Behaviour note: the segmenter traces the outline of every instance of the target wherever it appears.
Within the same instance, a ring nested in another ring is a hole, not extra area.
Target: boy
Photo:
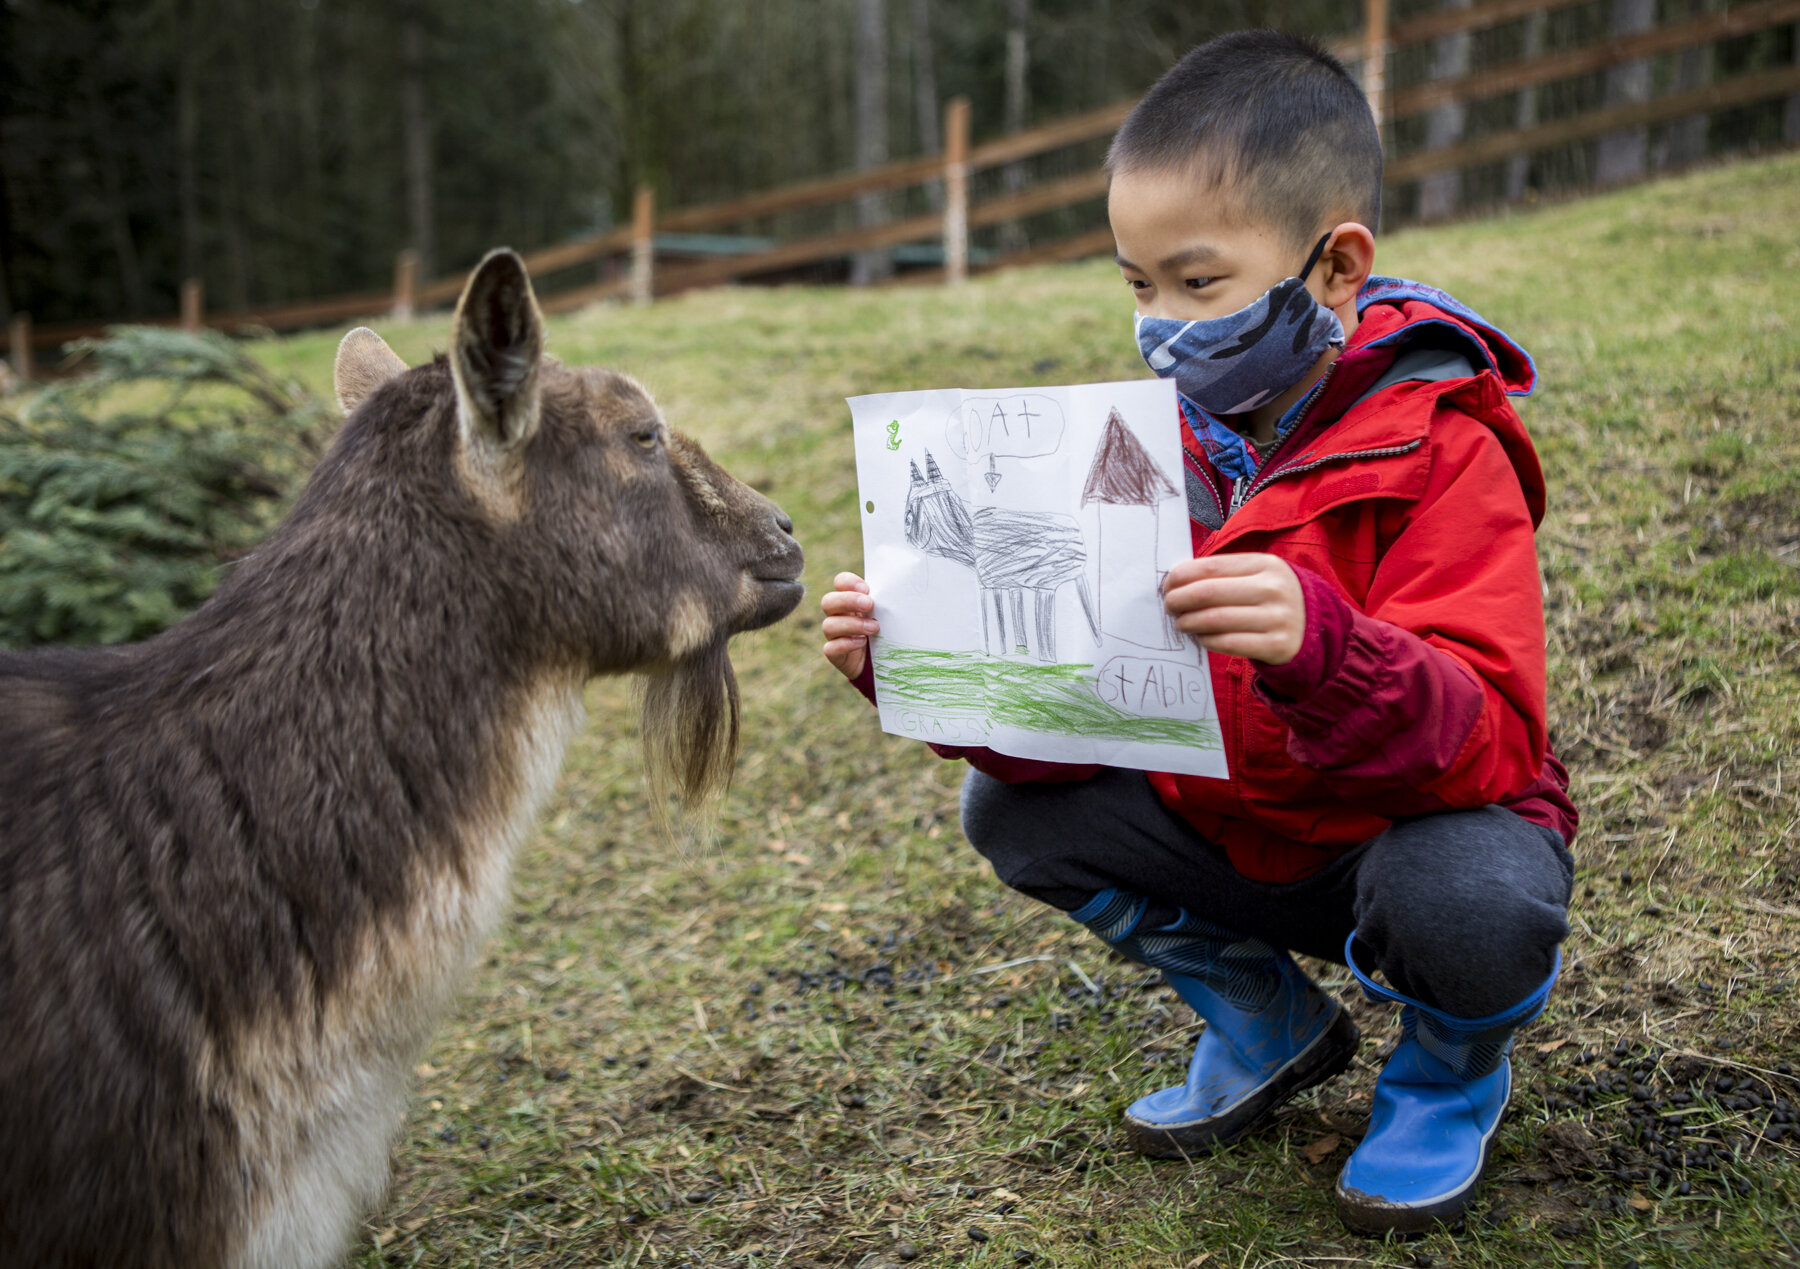
[[[1347,962],[1368,996],[1401,1005],[1402,1038],[1376,1082],[1369,1130],[1339,1175],[1335,1198],[1344,1221],[1360,1231],[1415,1230],[1458,1216],[1474,1193],[1509,1094],[1512,1032],[1541,1012],[1560,963],[1576,813],[1546,738],[1543,614],[1533,535],[1545,505],[1541,468],[1506,394],[1530,391],[1535,371],[1520,347],[1446,294],[1416,283],[1371,276],[1382,183],[1379,137],[1362,92],[1337,61],[1308,40],[1246,31],[1197,47],[1155,85],[1119,130],[1109,154],[1109,210],[1122,274],[1137,296],[1137,341],[1152,371],[1177,380],[1194,557],[1169,572],[1164,603],[1179,627],[1207,648],[1231,774],[1223,780],[1025,761],[980,749],[938,751],[971,763],[962,798],[964,832],[1007,884],[1069,913],[1124,956],[1157,969],[1206,1022],[1183,1085],[1144,1096],[1125,1115],[1132,1145],[1151,1156],[1186,1157],[1250,1132],[1292,1096],[1346,1069],[1360,1037],[1342,1006],[1305,977],[1288,951]],[[879,630],[867,584],[846,572],[823,602],[826,658],[874,699],[867,640]]]

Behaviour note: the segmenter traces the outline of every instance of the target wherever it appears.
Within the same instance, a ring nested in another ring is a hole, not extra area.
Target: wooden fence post
[[[1388,0],[1364,0],[1364,30],[1365,44],[1363,84],[1378,131],[1385,125],[1385,73],[1389,47],[1389,28],[1390,20]]]
[[[946,282],[954,285],[966,281],[968,269],[968,159],[970,132],[970,102],[965,96],[950,101],[945,115],[944,174],[945,199],[943,221],[944,262]]]
[[[180,328],[185,332],[196,333],[204,327],[204,284],[200,278],[189,278],[183,282],[180,295]]]
[[[29,313],[21,311],[14,314],[9,324],[9,336],[11,363],[14,374],[21,383],[30,381],[34,374],[32,335],[32,323]]]
[[[395,265],[391,316],[397,321],[411,321],[416,313],[417,285],[420,255],[416,249],[408,248],[397,253]]]
[[[632,303],[641,305],[651,303],[653,296],[655,194],[650,186],[639,186],[634,199],[631,259],[630,294]]]

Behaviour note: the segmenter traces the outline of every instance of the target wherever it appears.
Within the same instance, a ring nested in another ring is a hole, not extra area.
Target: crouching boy
[[[1403,1036],[1378,1077],[1369,1128],[1336,1182],[1341,1217],[1359,1231],[1413,1230],[1456,1217],[1474,1193],[1510,1092],[1509,1050],[1515,1030],[1542,1011],[1558,970],[1577,816],[1546,738],[1544,627],[1534,537],[1546,496],[1539,463],[1507,395],[1529,392],[1535,373],[1524,350],[1468,308],[1428,285],[1372,275],[1381,192],[1380,140],[1362,92],[1337,61],[1307,40],[1249,31],[1197,47],[1157,83],[1119,130],[1109,157],[1109,210],[1122,274],[1136,296],[1136,342],[1153,372],[1176,380],[1194,556],[1169,573],[1164,599],[1178,626],[1207,648],[1231,776],[1219,779],[1029,762],[981,749],[939,749],[973,766],[962,791],[965,834],[1007,884],[1069,914],[1125,957],[1157,969],[1206,1022],[1183,1084],[1142,1097],[1125,1116],[1130,1141],[1147,1155],[1189,1157],[1252,1131],[1288,1099],[1346,1069],[1360,1038],[1345,1009],[1297,968],[1290,951],[1346,962],[1367,996],[1399,1005]],[[824,599],[825,656],[873,700],[868,646],[880,598],[847,572]]]

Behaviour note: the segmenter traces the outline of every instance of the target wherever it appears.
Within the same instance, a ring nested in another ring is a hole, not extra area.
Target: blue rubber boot
[[[1418,1232],[1457,1218],[1474,1195],[1487,1165],[1490,1149],[1511,1092],[1510,1051],[1515,1030],[1541,1013],[1560,967],[1560,951],[1549,976],[1529,997],[1507,1010],[1481,1019],[1458,1019],[1374,982],[1353,957],[1354,934],[1346,945],[1346,959],[1369,999],[1401,1004],[1402,1038],[1376,1081],[1369,1129],[1339,1175],[1336,1187],[1337,1208],[1346,1226],[1363,1233]]]
[[[1198,1041],[1185,1083],[1143,1097],[1126,1110],[1126,1131],[1135,1150],[1154,1157],[1186,1158],[1240,1137],[1299,1092],[1343,1071],[1349,1064],[1361,1037],[1343,1007],[1312,983],[1287,955],[1256,939],[1245,938],[1181,911],[1177,920],[1159,929],[1139,929],[1149,902],[1140,896],[1114,889],[1101,892],[1072,916],[1129,959],[1162,970],[1168,982],[1208,1025]]]

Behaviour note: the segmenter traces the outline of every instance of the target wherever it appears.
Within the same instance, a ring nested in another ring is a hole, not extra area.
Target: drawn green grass
[[[1093,690],[1092,665],[1039,664],[994,657],[986,654],[883,646],[877,652],[877,686],[882,696],[932,711],[951,710],[989,718],[994,722],[1027,730],[1152,743],[1218,748],[1220,741],[1216,724],[1208,721],[1150,718],[1125,713],[1101,700]]]

